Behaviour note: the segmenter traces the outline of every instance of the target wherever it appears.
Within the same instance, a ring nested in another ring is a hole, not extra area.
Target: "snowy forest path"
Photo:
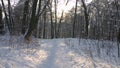
[[[0,44],[0,68],[120,68],[120,59],[116,57],[117,52],[115,44],[113,46],[113,43],[109,42],[108,43],[100,42],[99,40],[99,44],[106,44],[107,46],[103,48],[102,46],[100,49],[100,51],[101,53],[99,58],[98,54],[99,54],[97,50],[98,48],[98,42],[93,40],[80,40],[80,45],[79,43],[78,45],[79,41],[78,39],[36,39],[32,41],[29,45],[25,43],[22,42],[24,41],[17,42],[19,41],[14,41],[11,45],[8,43],[6,43],[10,40],[0,40],[1,41]]]
[[[55,65],[54,66],[55,56],[56,56],[55,54],[56,54],[56,50],[58,49],[56,41],[54,42],[55,45],[52,45],[53,44],[53,42],[52,43],[50,42],[49,45],[45,45],[48,46],[50,48],[48,49],[49,51],[48,52],[50,52],[48,53],[48,56],[44,63],[43,63],[43,65],[42,65],[43,67],[42,68],[56,68],[54,67]],[[51,44],[51,45],[50,45]],[[43,46],[44,46],[44,45]],[[49,46],[50,46],[50,47]]]
[[[83,39],[80,45],[75,44],[78,43],[76,39],[76,41],[71,41],[70,39],[68,40],[64,39],[60,40],[52,39],[54,40],[49,40],[49,42],[45,41],[47,42],[43,42],[47,44],[45,45],[41,44],[41,48],[44,49],[43,47],[45,47],[45,51],[47,51],[47,56],[46,60],[44,60],[42,64],[41,63],[39,68],[95,68],[99,67],[104,68],[115,68],[113,64],[112,66],[110,61],[107,61],[108,62],[110,63],[105,63],[106,61],[104,62],[103,61],[104,56],[110,57],[105,54],[102,54],[103,58],[100,58],[98,57],[97,52],[97,46],[95,45],[91,45],[90,42],[91,41],[83,42]],[[106,51],[105,53],[107,52],[107,48],[106,47]],[[115,62],[117,62],[116,59]],[[118,66],[120,65],[118,64],[117,64]],[[89,48],[92,47],[94,48]],[[113,58],[115,58],[114,56]]]
[[[66,55],[66,50],[68,50],[64,47],[67,47],[64,45],[66,45],[64,41],[65,40],[60,41],[56,40],[52,40],[50,43],[48,42],[47,41],[48,45],[47,44],[45,45],[41,45],[41,49],[42,47],[47,47],[46,51],[47,50],[48,50],[48,54],[47,59],[42,63],[44,64],[40,65],[40,68],[63,68],[63,66],[61,66],[61,63],[65,62],[68,58],[66,58],[66,57],[65,53]],[[43,48],[43,49],[44,49],[45,48]],[[67,68],[68,68],[68,67],[67,66]]]

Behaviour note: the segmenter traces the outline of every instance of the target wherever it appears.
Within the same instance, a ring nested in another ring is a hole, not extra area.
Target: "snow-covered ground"
[[[9,39],[10,37],[8,36],[4,36],[0,37],[0,68],[120,68],[120,58],[118,58],[118,50],[117,45],[115,42],[105,41],[90,40],[80,39],[82,40],[77,39],[73,39],[67,38],[69,39],[36,39],[34,38],[32,42],[28,43],[25,43],[23,39],[22,41],[22,37],[13,37],[10,39]]]

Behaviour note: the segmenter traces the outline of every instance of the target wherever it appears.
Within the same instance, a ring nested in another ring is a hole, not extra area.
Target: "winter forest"
[[[119,28],[119,18],[120,14],[119,13],[120,5],[119,0],[91,0],[93,1],[87,0],[72,0],[74,1],[69,0],[65,0],[61,1],[57,0],[20,0],[17,2],[13,3],[12,0],[1,0],[0,15],[1,13],[0,22],[1,34],[5,34],[7,30],[11,36],[14,35],[25,35],[25,39],[28,40],[29,40],[31,35],[32,36],[39,38],[46,38],[44,39],[53,38],[82,38],[97,39],[112,40],[112,41],[117,39],[119,36],[120,29]]]
[[[120,68],[120,44],[119,46],[120,40],[120,0],[0,0],[0,61],[0,68]],[[12,59],[16,58],[16,60]],[[61,57],[59,56],[64,55]],[[5,57],[4,59],[2,58]]]

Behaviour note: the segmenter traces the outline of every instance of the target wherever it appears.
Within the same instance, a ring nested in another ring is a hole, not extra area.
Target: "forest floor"
[[[80,39],[81,40],[77,39],[68,38],[66,39],[37,39],[33,38],[33,39],[29,44],[24,42],[21,37],[15,37],[11,38],[6,36],[2,36],[1,38],[0,36],[0,68],[120,68],[120,58],[118,58],[118,50],[117,45],[115,42],[107,41],[90,40]]]

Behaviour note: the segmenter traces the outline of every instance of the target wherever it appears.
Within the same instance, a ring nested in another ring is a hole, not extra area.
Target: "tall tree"
[[[0,4],[0,27],[2,23],[2,8]]]
[[[43,16],[44,20],[43,29],[43,38],[45,38],[46,34],[46,22],[47,14],[46,16],[47,11],[46,10],[46,5],[45,8]],[[46,2],[46,0],[45,0],[45,4]]]
[[[2,19],[3,15],[2,14],[2,8],[0,4],[0,34],[3,34],[3,30],[4,26]]]
[[[115,20],[115,24],[116,24],[119,17],[119,3],[118,5],[119,1],[117,0],[114,1],[114,2],[116,10],[115,16],[116,16]],[[118,49],[118,57],[120,57],[120,44],[119,46],[120,42],[120,27],[118,27],[118,33],[117,37],[118,45],[117,43]]]
[[[55,14],[55,22],[54,31],[55,35],[54,33],[56,39],[57,35],[57,6],[58,0],[54,0],[54,8],[55,12],[54,10]]]
[[[37,4],[38,0],[34,0],[33,2],[32,9],[32,13],[29,26],[28,30],[25,36],[25,39],[29,41],[30,39],[30,35],[31,37],[32,32],[35,28],[37,24],[36,21],[36,12]]]
[[[53,0],[51,0],[50,3],[50,5],[48,5],[48,8],[50,12],[50,16],[51,26],[50,24],[51,28],[51,32],[50,30],[51,35],[51,39],[54,38],[54,30],[53,17],[53,12],[52,8],[53,8],[52,4]]]
[[[88,31],[89,21],[89,17],[87,7],[85,3],[85,0],[81,0],[83,8],[84,8],[84,13],[86,25],[85,27],[86,31],[85,32],[87,37],[88,35]]]
[[[40,19],[39,15],[41,8],[41,4],[42,0],[39,0],[39,2],[37,14],[36,19],[36,23],[38,23],[37,28],[36,34],[38,38],[39,37],[40,37],[41,32],[40,29],[40,25],[41,27],[39,20],[40,22],[39,17]]]
[[[27,18],[29,11],[29,1],[31,0],[26,0],[24,4],[24,6],[23,16],[22,25],[22,34],[24,35],[26,31],[26,30],[27,22],[28,24]]]
[[[11,35],[12,30],[11,32],[11,27],[9,21],[8,15],[6,10],[5,5],[3,0],[1,0],[3,10],[5,17],[5,21],[8,27],[8,29]]]
[[[31,14],[30,24],[29,24],[28,30],[26,34],[25,37],[24,37],[26,40],[30,40],[30,37],[31,36],[33,31],[37,26],[39,18],[46,8],[46,6],[49,4],[50,0],[47,1],[47,3],[45,3],[45,6],[43,6],[43,9],[41,10],[41,0],[39,0],[39,6],[37,11],[37,3],[38,3],[38,0],[35,0],[33,1],[33,5],[32,5],[32,14]],[[40,11],[41,10],[41,11]]]
[[[14,22],[12,14],[12,8],[10,0],[8,0],[8,17],[11,29],[11,34],[10,32],[11,35],[15,34],[15,27],[14,29],[15,25],[14,27]]]
[[[75,26],[77,14],[77,10],[78,0],[76,0],[75,9],[74,18],[73,25],[72,29],[73,27],[72,34],[73,39],[75,36]]]

